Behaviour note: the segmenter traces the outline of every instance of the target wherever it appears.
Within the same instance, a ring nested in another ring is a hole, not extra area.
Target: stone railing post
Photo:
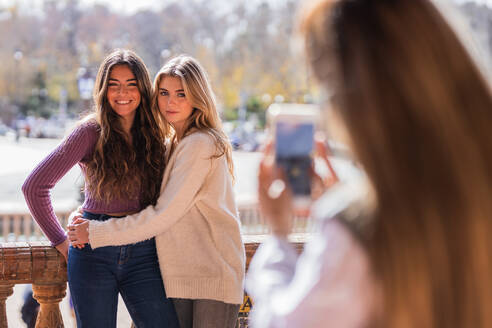
[[[66,286],[67,276],[65,260],[61,254],[47,242],[15,242],[0,244],[0,328],[7,328],[8,326],[5,305],[5,301],[13,292],[13,285],[20,284],[32,283],[33,289],[33,296],[40,304],[40,309],[36,323],[36,328],[55,328],[64,327],[59,307],[59,303],[66,294]]]
[[[7,322],[6,303],[5,303],[7,298],[13,294],[13,284],[0,284],[0,327],[6,327],[8,326]]]
[[[36,322],[36,328],[60,328],[64,327],[62,318],[59,307],[59,304],[66,294],[66,284],[49,284],[47,285],[33,284],[33,297],[37,300],[40,305],[40,308]]]
[[[64,327],[62,317],[59,308],[59,304],[66,294],[67,280],[66,264],[62,255],[52,247],[46,248],[46,242],[31,242],[31,249],[33,270],[32,277],[33,297],[40,303],[40,309],[36,323],[36,328],[59,328]]]

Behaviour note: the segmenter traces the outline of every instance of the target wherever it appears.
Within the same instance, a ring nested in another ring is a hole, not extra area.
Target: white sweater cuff
[[[112,232],[106,231],[105,227],[104,222],[97,222],[99,221],[89,220],[89,243],[93,249],[100,247],[112,245]]]

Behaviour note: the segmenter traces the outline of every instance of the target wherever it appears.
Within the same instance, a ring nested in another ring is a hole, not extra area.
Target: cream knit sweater
[[[139,213],[122,218],[112,219],[103,222],[89,221],[89,239],[92,248],[130,244],[149,239],[155,236],[158,258],[167,296],[174,298],[219,300],[226,303],[239,304],[243,303],[243,290],[245,263],[245,252],[240,233],[240,224],[230,175],[225,157],[213,158],[217,150],[212,136],[202,132],[195,132],[182,139],[169,159],[164,175],[159,198],[155,206],[149,206]]]

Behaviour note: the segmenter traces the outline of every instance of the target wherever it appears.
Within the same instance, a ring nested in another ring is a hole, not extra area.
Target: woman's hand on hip
[[[54,247],[61,253],[67,263],[68,257],[68,249],[69,243],[68,239],[65,239],[62,243]]]

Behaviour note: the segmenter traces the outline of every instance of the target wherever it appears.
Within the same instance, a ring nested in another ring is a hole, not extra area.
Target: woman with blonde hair
[[[313,211],[320,220],[320,230],[299,260],[285,239],[291,214],[282,209],[289,208],[290,198],[288,189],[277,199],[268,198],[268,185],[275,177],[276,169],[264,161],[260,171],[260,197],[264,211],[278,234],[258,251],[250,267],[247,287],[257,306],[257,313],[253,315],[257,327],[480,327],[492,327],[492,240],[489,235],[492,230],[492,138],[489,131],[492,121],[492,99],[490,87],[468,52],[435,3],[428,0],[317,0],[303,12],[301,27],[304,34],[308,57],[314,72],[330,101],[331,115],[346,128],[348,141],[355,157],[366,173],[369,187],[365,190],[350,183],[333,187],[316,204]]]
[[[213,92],[204,69],[194,58],[182,55],[167,62],[157,74],[154,84],[154,104],[162,114],[164,129],[168,137],[167,165],[162,182],[161,193],[155,206],[149,206],[138,213],[119,219],[102,222],[75,220],[68,237],[75,244],[89,242],[92,248],[113,245],[124,245],[155,237],[161,271],[168,297],[173,298],[181,327],[235,327],[239,306],[243,300],[243,287],[245,255],[240,233],[240,224],[233,189],[233,169],[231,145],[222,129]]]
[[[141,59],[132,51],[120,49],[114,51],[104,59],[99,68],[93,93],[94,105],[92,113],[80,122],[73,132],[49,155],[34,169],[23,185],[23,191],[31,213],[51,242],[68,261],[68,280],[78,327],[115,327],[119,292],[121,293],[132,319],[138,327],[177,327],[177,319],[172,302],[167,299],[159,270],[154,239],[119,247],[109,247],[98,249],[68,247],[68,240],[54,213],[50,197],[50,190],[76,163],[80,166],[85,178],[85,200],[82,206],[83,216],[92,222],[98,222],[137,212],[145,207],[156,203],[165,166],[164,158],[165,150],[163,133],[160,129],[158,113],[151,107],[151,84],[147,68]]]

